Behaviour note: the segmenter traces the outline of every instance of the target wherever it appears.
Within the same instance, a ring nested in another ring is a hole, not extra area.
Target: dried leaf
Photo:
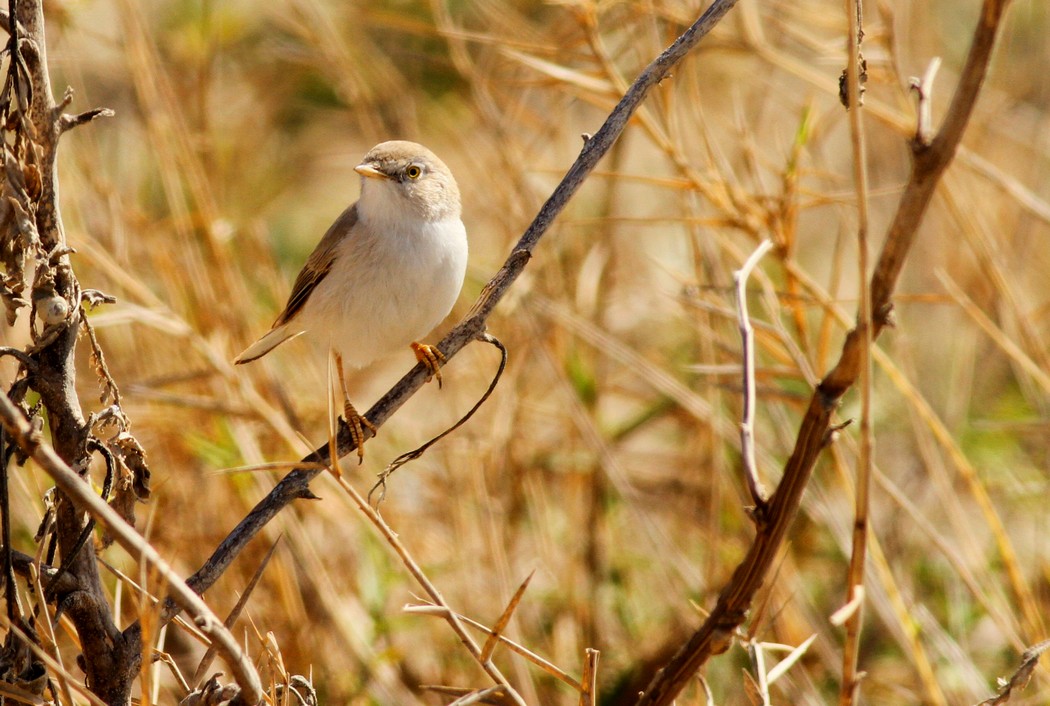
[[[26,192],[31,201],[35,202],[39,199],[42,192],[42,181],[39,168],[33,164],[26,164],[23,169]]]
[[[110,440],[108,445],[118,459],[131,471],[132,477],[131,485],[138,500],[145,501],[150,497],[150,480],[151,474],[146,459],[146,452],[139,442],[128,432],[122,431]]]
[[[17,318],[19,309],[28,305],[27,301],[5,286],[0,292],[0,298],[2,298],[6,310],[7,326],[13,326]]]
[[[147,464],[145,451],[139,442],[127,431],[121,431],[108,441],[107,445],[116,463],[116,475],[108,504],[127,522],[133,525],[135,521],[135,503],[141,501],[146,501],[150,495],[150,472]],[[103,533],[102,539],[104,546],[109,546],[113,540],[108,531]]]
[[[192,692],[180,702],[180,706],[218,706],[229,703],[240,694],[240,688],[233,684],[221,685],[218,681],[218,677],[223,676],[221,672],[215,674],[198,689]]]
[[[1022,690],[1027,687],[1040,657],[1050,646],[1050,639],[1029,647],[1022,655],[1022,664],[1009,680],[1000,680],[1000,691],[998,695],[982,702],[977,706],[1001,706],[1009,701],[1014,689]]]

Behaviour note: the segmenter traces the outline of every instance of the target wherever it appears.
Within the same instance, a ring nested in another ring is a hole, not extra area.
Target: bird
[[[331,348],[344,400],[344,416],[362,462],[366,427],[374,437],[377,428],[352,406],[345,381],[346,368],[360,368],[406,344],[428,369],[428,381],[435,376],[441,385],[440,366],[445,358],[436,347],[419,342],[450,313],[464,282],[468,252],[466,230],[461,218],[460,190],[450,170],[431,150],[414,142],[395,140],[377,144],[354,169],[360,176],[360,197],[331,224],[296,277],[286,304],[268,332],[245,349],[233,362],[241,365],[259,359],[284,342],[303,334]]]

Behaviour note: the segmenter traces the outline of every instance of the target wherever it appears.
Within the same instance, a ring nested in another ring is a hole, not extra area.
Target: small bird
[[[270,330],[238,356],[234,362],[241,365],[260,358],[285,341],[304,333],[332,348],[344,398],[344,415],[361,459],[366,427],[375,435],[376,427],[353,408],[346,390],[344,364],[357,369],[407,343],[440,383],[439,365],[444,359],[438,348],[417,342],[448,315],[460,292],[465,276],[468,249],[458,186],[447,166],[427,148],[409,141],[387,141],[374,146],[354,170],[361,175],[361,197],[335,220],[313,251],[295,280],[287,303]]]

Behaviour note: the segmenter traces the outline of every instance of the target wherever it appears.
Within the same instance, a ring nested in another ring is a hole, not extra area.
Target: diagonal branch
[[[736,0],[716,0],[694,24],[643,70],[597,132],[586,140],[584,148],[513,249],[503,266],[487,284],[469,314],[437,346],[447,361],[471,341],[481,338],[485,331],[487,319],[527,264],[536,245],[603,156],[608,152],[651,89],[669,75],[670,70],[684,58],[736,4]],[[249,541],[281,510],[294,500],[315,497],[309,489],[309,483],[331,459],[327,443],[302,460],[310,468],[299,468],[286,475],[264,499],[260,501],[225,539],[206,562],[187,582],[194,591],[203,592],[213,585]],[[419,363],[365,414],[379,428],[426,382],[427,370]],[[351,452],[355,447],[344,425],[339,431],[336,445],[337,455],[341,458]],[[129,644],[138,644],[142,630],[136,622],[124,632]],[[166,605],[165,619],[171,619],[179,610],[170,600]]]
[[[802,423],[793,453],[787,461],[781,483],[769,501],[767,513],[758,517],[758,532],[745,558],[737,567],[708,618],[658,674],[638,701],[638,706],[668,706],[710,657],[729,648],[735,630],[742,624],[775,559],[797,510],[818,455],[832,437],[831,417],[840,399],[859,377],[865,332],[856,328],[848,334],[839,361],[816,388]],[[985,0],[964,70],[942,128],[929,144],[913,140],[913,167],[871,280],[872,342],[889,322],[892,295],[907,255],[940,178],[956,152],[983,81],[1008,0]]]

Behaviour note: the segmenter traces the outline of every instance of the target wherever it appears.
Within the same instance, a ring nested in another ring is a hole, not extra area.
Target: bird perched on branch
[[[268,332],[234,359],[240,365],[260,358],[285,341],[304,333],[332,348],[344,400],[344,415],[361,459],[366,427],[375,435],[375,425],[358,413],[350,401],[345,382],[345,367],[359,368],[403,345],[410,344],[417,357],[441,383],[439,368],[444,359],[438,348],[417,342],[446,317],[458,297],[465,275],[468,249],[458,187],[448,167],[426,147],[409,141],[389,141],[374,146],[355,169],[361,176],[361,198],[343,212],[329,228],[298,274],[285,307]]]

